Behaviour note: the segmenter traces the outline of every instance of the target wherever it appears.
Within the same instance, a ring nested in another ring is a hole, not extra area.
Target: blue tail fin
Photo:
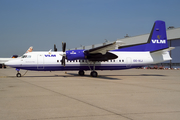
[[[146,43],[146,49],[145,47],[146,51],[148,51],[152,52],[168,48],[168,44],[167,40],[166,29],[165,22],[163,21],[157,20],[159,21],[155,21],[155,22],[150,35],[148,41],[147,45]]]
[[[168,48],[168,44],[167,40],[166,29],[165,22],[163,21],[157,20],[157,22],[156,20],[152,29],[148,40],[147,43],[144,43],[136,45],[124,46],[120,46],[118,50],[114,50],[117,51],[133,51],[131,52],[140,51],[148,51],[152,52]]]

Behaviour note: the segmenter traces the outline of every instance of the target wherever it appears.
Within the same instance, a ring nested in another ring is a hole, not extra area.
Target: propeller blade
[[[65,56],[63,56],[61,62],[61,66],[62,64],[65,68]]]
[[[63,43],[62,41],[62,51],[65,52],[66,48],[66,43]]]
[[[54,52],[57,52],[57,49],[55,43],[54,46]]]
[[[65,68],[65,62],[66,56],[65,52],[66,50],[66,43],[63,43],[62,41],[62,46],[63,56],[61,62],[61,66],[62,64]]]

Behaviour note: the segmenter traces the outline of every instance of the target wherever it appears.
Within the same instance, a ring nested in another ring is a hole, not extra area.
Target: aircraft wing
[[[112,53],[108,52],[108,51],[116,49],[122,44],[124,43],[121,41],[117,41],[109,44],[94,48],[87,50],[84,51],[85,55],[86,53],[86,58],[91,61],[105,61],[113,59],[116,59],[118,56]]]
[[[90,54],[94,54],[99,53],[104,54],[102,55],[107,54],[105,53],[111,50],[113,50],[117,48],[124,43],[121,41],[117,41],[106,45],[101,46],[87,50],[84,51],[84,53]]]

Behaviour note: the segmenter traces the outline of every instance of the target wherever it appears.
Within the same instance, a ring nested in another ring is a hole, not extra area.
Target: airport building
[[[176,48],[171,51],[170,52],[171,57],[173,58],[172,61],[168,61],[157,65],[167,66],[171,68],[180,68],[180,28],[175,28],[171,26],[167,30],[167,36],[169,47],[174,47]],[[131,37],[127,35],[123,38],[122,39],[118,39],[118,40],[123,42],[122,46],[125,46],[135,44],[139,44],[146,43],[149,37],[149,34],[142,34],[144,35],[140,35]],[[115,42],[113,41],[111,42],[107,41],[104,43],[94,45],[86,46],[82,46],[78,48],[74,48],[77,49],[89,49],[100,46],[110,43]]]

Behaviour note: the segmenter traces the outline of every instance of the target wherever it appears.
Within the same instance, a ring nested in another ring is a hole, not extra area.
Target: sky
[[[127,33],[129,36],[133,36],[140,35],[150,33],[155,20],[162,20],[166,22],[166,27],[170,26],[174,26],[175,28],[180,27],[180,6],[180,0],[0,0],[0,57],[10,57],[13,55],[23,55],[30,46],[33,46],[34,51],[48,51],[53,48],[54,44],[56,44],[58,50],[61,51],[62,42],[66,42],[67,46],[67,49],[74,48],[82,46],[86,46],[105,42],[105,39],[109,41],[115,41],[118,39],[123,38]]]

